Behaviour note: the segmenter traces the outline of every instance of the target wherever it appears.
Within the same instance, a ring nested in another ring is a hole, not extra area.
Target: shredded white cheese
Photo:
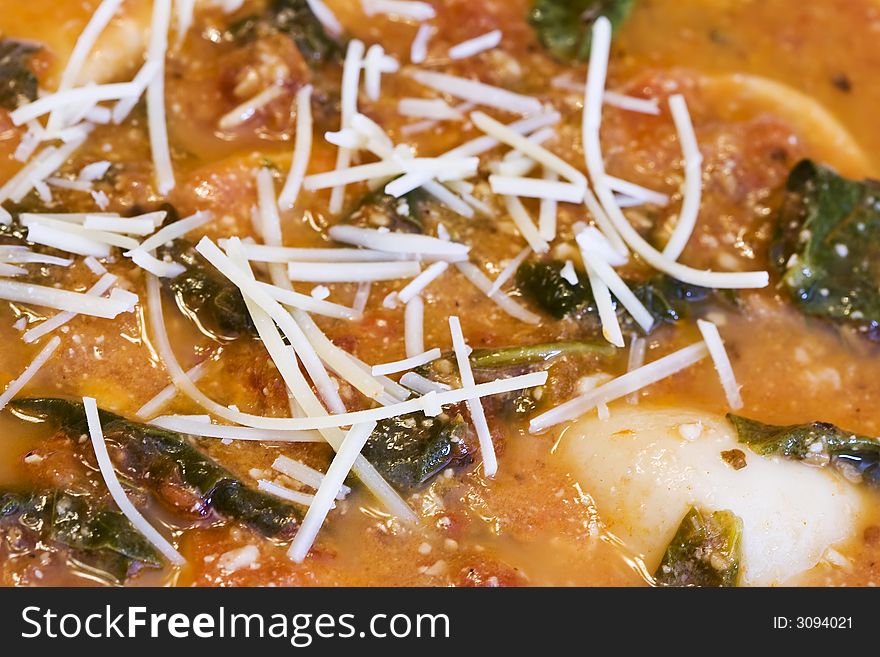
[[[464,119],[464,114],[441,99],[403,98],[398,101],[398,113],[404,116],[414,118],[423,118],[441,121],[460,121]]]
[[[152,398],[144,404],[136,411],[135,415],[140,418],[148,420],[151,419],[169,403],[174,399],[177,393],[177,387],[172,383],[164,388]],[[196,382],[202,378],[207,371],[207,367],[211,360],[209,357],[186,371],[186,375],[191,381]]]
[[[22,338],[25,343],[31,343],[59,328],[70,321],[80,313],[72,311],[63,311],[47,319],[35,327],[28,330],[23,334]],[[117,277],[111,274],[105,272],[103,276],[92,286],[84,294],[91,296],[101,297],[116,283]]]
[[[218,122],[218,127],[222,130],[231,130],[240,126],[254,118],[260,110],[267,106],[284,94],[283,88],[277,84],[272,84],[251,98],[243,102],[222,116]]]
[[[449,49],[448,56],[453,60],[463,59],[497,47],[501,42],[503,36],[501,30],[497,29],[457,44]]]
[[[557,230],[558,202],[554,199],[542,198],[540,203],[538,229],[540,237],[546,241],[551,242],[555,239]],[[554,171],[545,167],[543,171],[543,177],[545,181],[554,182],[558,181],[558,174]]]
[[[740,387],[737,383],[729,357],[717,327],[713,322],[699,319],[697,324],[708,349],[726,396],[729,405],[732,410],[739,410],[744,406],[740,391]]]
[[[404,313],[404,334],[405,350],[407,357],[413,357],[424,352],[424,303],[421,297],[416,295],[406,303]]]
[[[401,303],[408,303],[413,297],[422,293],[428,286],[448,269],[448,263],[444,261],[440,261],[432,264],[417,276],[398,293],[398,298]]]
[[[427,56],[427,51],[428,43],[432,35],[433,27],[427,24],[422,24],[419,27],[411,45],[410,54],[410,61],[415,64],[420,64],[424,62]]]
[[[471,119],[476,126],[499,141],[508,145],[550,169],[580,188],[586,189],[587,181],[585,175],[558,156],[545,148],[485,114],[481,112],[472,112]]]
[[[381,15],[386,15],[399,18],[410,19],[418,21],[425,21],[436,17],[436,12],[431,4],[415,0],[361,0],[363,10],[366,16]]]
[[[308,507],[314,502],[314,496],[312,495],[293,490],[264,479],[259,479],[257,482],[259,490],[266,492],[279,498],[290,502]],[[336,508],[334,503],[331,508]]]
[[[497,175],[490,175],[489,180],[492,190],[495,194],[522,197],[544,199],[573,203],[579,203],[583,201],[584,195],[584,188],[574,184],[544,179],[529,178],[513,176]]]
[[[634,183],[613,176],[605,175],[605,184],[612,190],[621,193],[634,200],[638,200],[642,203],[647,203],[662,206],[668,205],[669,201],[669,196]]]
[[[434,348],[429,350],[402,360],[376,365],[373,366],[371,371],[375,375],[385,375],[410,370],[438,359],[441,355],[440,348]]]
[[[519,267],[532,252],[532,248],[528,246],[523,249],[505,266],[487,291],[487,295],[491,297],[497,292],[499,292],[503,285],[514,276]]]
[[[46,363],[51,357],[60,344],[60,338],[54,336],[43,348],[25,369],[20,376],[8,383],[4,391],[0,396],[0,411],[22,390]]]
[[[599,129],[601,125],[601,108],[611,41],[611,24],[606,17],[598,17],[593,26],[589,71],[584,104],[583,126],[586,162],[594,188],[611,224],[627,244],[649,264],[660,271],[686,283],[713,288],[763,288],[769,284],[769,274],[763,271],[749,272],[718,272],[698,270],[678,263],[659,252],[644,239],[629,223],[614,200],[613,194],[604,181],[605,174],[599,137]],[[606,237],[611,239],[612,235],[606,232]]]
[[[318,489],[323,481],[324,477],[323,473],[310,467],[303,463],[283,455],[276,458],[271,467],[281,473],[314,489]],[[343,483],[335,498],[341,500],[351,493],[351,488]]]
[[[507,90],[470,79],[443,73],[421,70],[407,72],[414,80],[423,85],[445,94],[478,104],[513,113],[522,114],[539,114],[542,110],[542,103],[537,99],[512,92]]]
[[[505,294],[499,291],[493,291],[493,284],[477,266],[469,262],[457,262],[456,266],[460,273],[497,305],[503,311],[509,315],[526,323],[536,325],[540,323],[541,318],[527,309]]]
[[[161,416],[150,421],[151,425],[180,433],[197,436],[232,440],[284,442],[284,443],[325,442],[319,433],[312,431],[289,431],[247,428],[235,426],[214,424],[189,417],[179,416]]]
[[[299,563],[304,560],[312,546],[320,528],[334,504],[334,500],[369,437],[377,425],[374,421],[352,426],[339,448],[324,477],[288,551],[288,556],[294,561]]]
[[[289,262],[288,267],[288,275],[291,281],[312,282],[373,282],[415,277],[421,272],[420,264],[416,261],[395,261],[388,262],[336,263],[332,264],[301,262]]]
[[[653,326],[654,319],[651,313],[629,288],[616,272],[602,257],[601,253],[596,250],[591,249],[589,244],[582,239],[577,242],[581,249],[585,265],[604,283],[644,331],[648,334]],[[622,341],[618,346],[623,346]]]
[[[685,99],[682,95],[677,94],[669,97],[669,107],[676,127],[684,158],[685,180],[682,205],[678,220],[667,244],[663,250],[663,255],[676,261],[680,256],[690,237],[696,224],[702,197],[702,157]]]
[[[109,456],[102,429],[96,402],[94,398],[83,397],[83,401],[90,437],[101,474],[114,501],[125,516],[131,521],[132,525],[170,561],[174,564],[180,566],[187,562],[171,543],[155,529],[133,505],[120,484]]]
[[[175,178],[170,153],[166,120],[164,73],[165,73],[165,58],[171,12],[171,0],[154,0],[150,42],[147,53],[147,60],[156,64],[159,68],[147,87],[147,102],[149,135],[157,188],[160,194],[165,195],[175,187]]]
[[[488,477],[494,477],[497,472],[498,466],[494,445],[482,405],[479,399],[467,400],[467,405],[478,436],[483,462],[484,475]],[[469,360],[470,350],[464,339],[458,316],[449,316],[449,323],[453,347],[455,354],[462,386],[464,389],[476,386]]]
[[[532,419],[529,426],[530,433],[537,433],[555,425],[575,419],[595,407],[600,403],[609,403],[673,375],[705,358],[709,353],[705,343],[700,341],[625,374],[585,394],[574,398]]]
[[[520,233],[534,251],[540,254],[547,253],[550,248],[546,241],[541,237],[535,224],[528,212],[517,196],[504,196],[504,202],[509,215]]]
[[[350,128],[352,118],[357,112],[357,99],[363,58],[366,46],[359,39],[351,39],[348,44],[344,61],[341,88],[341,121],[340,130]],[[329,207],[330,213],[339,214],[342,210],[345,194],[345,183],[341,183],[332,190]],[[351,160],[351,151],[346,148],[340,148],[337,155],[336,170],[347,169]]]
[[[108,319],[113,319],[123,312],[132,312],[134,305],[129,298],[118,295],[105,298],[57,288],[6,280],[0,280],[0,299],[21,303],[29,304]]]
[[[328,230],[328,236],[337,241],[383,252],[414,254],[424,256],[431,256],[452,261],[466,258],[470,249],[468,245],[438,239],[429,236],[405,233],[401,233],[356,227],[347,225],[335,225]]]

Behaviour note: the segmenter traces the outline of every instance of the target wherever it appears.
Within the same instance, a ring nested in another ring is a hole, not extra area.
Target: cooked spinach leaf
[[[578,341],[561,341],[558,342],[490,349],[479,349],[473,350],[469,357],[470,365],[476,370],[493,369],[535,364],[547,362],[561,356],[575,356],[582,355],[609,357],[615,353],[615,349],[612,345],[605,343]]]
[[[556,57],[564,60],[573,59],[585,61],[589,56],[593,23],[601,16],[607,17],[615,29],[626,19],[636,0],[536,0],[529,14],[529,22],[535,30],[542,44]]]
[[[230,27],[227,34],[230,39],[238,43],[247,43],[265,33],[273,31],[285,34],[293,39],[306,62],[313,68],[317,68],[326,63],[339,60],[341,53],[341,45],[326,32],[322,24],[313,13],[307,0],[274,0],[263,14],[245,18]]]
[[[91,571],[121,583],[140,567],[161,567],[162,559],[158,552],[122,513],[95,504],[87,496],[59,490],[43,490],[31,492],[0,491],[0,528],[8,530],[13,525],[37,536],[41,542],[58,544],[69,549],[69,558]]]
[[[742,520],[730,511],[717,511],[710,514],[692,507],[685,516],[667,549],[654,577],[657,585],[677,587],[736,587],[741,558]]]
[[[467,462],[470,457],[464,438],[467,426],[460,414],[452,419],[447,416],[426,417],[421,413],[413,413],[381,421],[368,439],[362,453],[390,482],[404,489],[413,489],[423,485],[447,466],[454,463],[461,464]]]
[[[9,110],[15,110],[20,104],[37,100],[38,81],[30,66],[31,57],[42,48],[37,45],[11,39],[1,39],[0,44],[0,107]]]
[[[385,194],[382,189],[378,189],[363,196],[356,207],[345,219],[345,223],[367,228],[387,228],[392,231],[401,232],[421,233],[424,229],[423,215],[427,206],[427,199],[425,194],[420,188],[398,198]]]
[[[563,263],[556,261],[547,262],[537,261],[528,261],[521,264],[517,270],[515,279],[518,287],[523,295],[542,310],[557,319],[561,319],[579,307],[588,306],[593,303],[593,297],[589,287],[582,282],[573,285],[561,275]],[[583,281],[585,274],[579,271],[579,281]]]
[[[168,256],[185,267],[185,271],[176,277],[162,281],[173,296],[180,311],[194,322],[203,333],[217,340],[232,340],[242,335],[256,333],[253,324],[240,290],[197,252],[191,243],[183,239],[179,239],[157,250],[160,258]]]
[[[497,378],[498,370],[521,370],[548,363],[559,357],[568,356],[576,356],[608,357],[615,353],[615,347],[607,343],[579,341],[561,341],[550,343],[487,349],[474,349],[468,358],[476,379],[489,378]],[[455,356],[452,352],[447,352],[438,359],[416,368],[416,372],[428,378],[441,380],[458,371]]]
[[[805,159],[793,168],[788,179],[785,199],[779,219],[778,239],[773,248],[774,258],[783,275],[782,285],[799,309],[806,314],[854,326],[857,330],[873,340],[880,340],[880,182],[871,180],[857,181],[843,178],[830,169]]]
[[[594,298],[585,273],[578,272],[579,283],[573,285],[560,274],[564,264],[557,261],[527,261],[519,267],[516,274],[516,283],[523,296],[543,311],[557,319],[577,314],[578,318],[594,325],[597,331],[601,332],[598,314]],[[667,276],[659,275],[640,283],[627,282],[633,292],[652,314],[658,327],[661,323],[674,323],[689,316],[692,305],[710,300],[713,293],[708,289],[686,284]],[[635,329],[634,323],[626,312],[616,303],[622,324]]]
[[[875,488],[880,488],[880,440],[845,431],[830,423],[818,422],[797,425],[779,426],[766,424],[729,413],[728,418],[735,428],[739,440],[749,446],[751,450],[760,455],[775,455],[821,467],[829,466],[853,483],[859,483]]]
[[[192,446],[185,436],[175,432],[127,420],[120,416],[101,410],[100,417],[105,438],[120,456],[116,464],[120,472],[154,491],[165,501],[181,511],[189,513],[196,510],[203,514],[214,512],[220,516],[243,523],[267,537],[287,538],[295,532],[300,518],[298,510],[263,493],[249,488],[224,468]],[[22,415],[56,423],[63,432],[75,438],[88,432],[82,403],[56,398],[18,399],[11,404]]]

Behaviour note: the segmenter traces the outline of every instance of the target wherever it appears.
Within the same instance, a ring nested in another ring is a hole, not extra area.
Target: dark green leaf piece
[[[236,23],[228,29],[228,38],[239,43],[246,43],[270,31],[282,32],[292,38],[303,57],[311,68],[317,68],[327,63],[340,60],[341,45],[326,32],[323,26],[314,14],[306,0],[274,0],[263,15],[250,16]]]
[[[490,349],[479,349],[473,350],[469,357],[470,366],[475,370],[504,368],[545,363],[562,356],[596,356],[605,357],[612,356],[616,350],[614,346],[606,343],[579,341],[561,341],[558,342]]]
[[[614,346],[607,343],[580,341],[561,341],[557,342],[519,346],[473,350],[469,357],[469,362],[478,380],[486,375],[496,379],[499,370],[523,370],[546,364],[560,357],[608,357],[614,355],[616,350]],[[457,364],[453,352],[446,352],[438,359],[415,369],[416,373],[431,379],[445,379],[451,374],[457,373]]]
[[[585,273],[578,272],[578,284],[572,284],[561,275],[563,263],[556,261],[528,261],[519,266],[516,275],[516,283],[522,295],[541,310],[557,319],[576,314],[601,333],[601,328],[595,301]],[[693,306],[710,300],[713,294],[710,290],[680,282],[668,276],[659,275],[641,283],[627,283],[633,292],[651,313],[655,320],[655,326],[679,321],[689,316]],[[616,303],[622,324],[629,327],[634,324],[628,314]]]
[[[38,81],[30,66],[31,57],[42,48],[37,45],[11,39],[1,39],[0,44],[0,107],[9,110],[15,110],[19,105],[36,100],[38,89]]]
[[[381,188],[364,195],[357,206],[345,219],[344,223],[366,228],[387,228],[392,231],[399,232],[421,233],[424,229],[423,215],[427,206],[427,199],[425,193],[418,189],[398,198],[384,193]]]
[[[130,421],[120,416],[101,410],[100,417],[105,438],[109,445],[118,449],[122,456],[116,467],[131,479],[160,493],[163,499],[180,509],[189,512],[195,508],[206,514],[212,511],[223,517],[246,524],[266,537],[288,538],[296,531],[301,515],[298,510],[244,484],[224,468],[192,446],[185,436],[175,432]],[[32,418],[54,422],[69,436],[78,436],[88,431],[81,402],[55,398],[18,399],[11,404],[17,413]]]
[[[730,511],[717,511],[710,514],[692,507],[685,516],[667,550],[654,576],[657,586],[686,587],[736,587],[741,560],[742,520]]]
[[[180,239],[158,250],[159,257],[168,256],[185,267],[185,272],[165,282],[166,289],[172,294],[181,312],[194,322],[201,332],[217,340],[232,340],[246,334],[255,334],[254,326],[240,290],[198,253],[190,242]]]
[[[805,314],[853,326],[872,340],[880,340],[880,182],[871,180],[857,181],[843,178],[830,169],[805,159],[791,170],[786,187],[786,194],[779,221],[778,239],[773,248],[774,259],[783,274],[782,285],[799,309]]]
[[[556,261],[547,262],[539,261],[527,261],[520,265],[515,276],[517,286],[524,296],[542,310],[557,319],[561,319],[576,309],[593,304],[593,297],[588,287],[582,283],[573,285],[561,275],[563,263]]]
[[[535,30],[541,43],[558,59],[586,61],[589,57],[593,23],[601,16],[607,17],[615,30],[626,19],[635,3],[635,0],[536,0],[529,14],[529,22]]]
[[[369,438],[362,453],[390,482],[404,489],[414,489],[423,485],[450,464],[466,462],[470,459],[464,439],[468,427],[460,415],[450,419],[445,416],[427,417],[420,413],[414,413],[380,421]]]
[[[123,582],[140,567],[161,567],[162,559],[158,552],[122,513],[95,504],[86,496],[63,491],[48,491],[26,492],[0,491],[0,528],[9,528],[14,523],[38,536],[41,541],[60,545],[69,548],[69,558],[90,571],[117,582]]]
[[[766,424],[729,413],[728,418],[735,428],[739,441],[749,446],[751,450],[760,455],[775,455],[821,467],[830,466],[851,482],[863,484],[875,488],[880,488],[880,440],[845,431],[830,423],[818,422],[797,425],[779,426]]]

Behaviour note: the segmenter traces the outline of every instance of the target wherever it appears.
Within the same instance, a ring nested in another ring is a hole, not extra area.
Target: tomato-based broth
[[[880,556],[880,278],[870,250],[880,255],[880,211],[865,179],[880,176],[880,4],[869,0],[637,0],[620,4],[552,0],[436,0],[372,12],[368,1],[325,0],[332,18],[317,19],[305,1],[196,2],[193,14],[164,0],[125,0],[64,81],[76,45],[112,1],[10,3],[0,12],[0,44],[33,44],[40,48],[0,60],[0,104],[7,85],[22,96],[0,110],[0,200],[9,215],[0,231],[0,378],[26,379],[0,412],[0,583],[5,585],[569,586],[585,585],[874,585]],[[632,9],[614,22],[603,105],[584,93],[589,60],[601,76],[602,19],[589,8],[597,4]],[[57,88],[105,89],[137,79],[151,61],[157,67],[142,88],[115,96],[72,96],[44,113],[21,113],[50,100]],[[119,513],[106,479],[114,477],[165,547],[143,537],[143,526]],[[330,420],[323,415],[387,408],[377,425]],[[680,237],[677,220],[698,209],[680,252],[650,259]],[[302,149],[305,182],[289,204],[290,171]],[[434,159],[487,133],[502,143]],[[371,368],[439,348],[421,361],[388,368],[388,378]],[[385,184],[415,176],[414,192],[386,195]],[[71,147],[55,165],[39,167],[45,149]],[[347,183],[330,172],[385,166]],[[151,32],[170,8],[167,47]],[[275,459],[290,458],[312,474],[292,476]],[[73,308],[52,300],[51,289],[77,293]],[[143,249],[138,246],[164,225],[172,236]],[[57,313],[76,310],[52,331],[39,329]],[[71,505],[81,504],[75,532],[64,522]],[[96,447],[108,445],[110,472],[96,460]],[[133,533],[127,552],[106,534]],[[26,96],[30,74],[46,101]],[[599,175],[589,135],[599,129]],[[318,484],[341,475],[346,482],[336,491]],[[516,133],[516,123],[559,113]],[[18,261],[24,251],[51,257],[47,261]],[[103,411],[87,421],[88,397]],[[160,164],[164,126],[169,164]]]

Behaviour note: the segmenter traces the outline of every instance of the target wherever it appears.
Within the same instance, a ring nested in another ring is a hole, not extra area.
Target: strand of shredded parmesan
[[[455,60],[467,58],[483,52],[489,50],[496,48],[501,42],[503,35],[501,31],[497,29],[457,44],[451,47],[448,52],[450,59]]]
[[[409,370],[431,362],[440,358],[441,353],[439,348],[434,348],[424,352],[405,359],[372,366],[372,373],[375,375],[385,375]]]
[[[324,477],[288,551],[288,556],[294,561],[298,563],[304,560],[312,546],[320,528],[334,504],[334,500],[369,437],[377,425],[374,421],[352,426],[346,435]]]
[[[406,303],[404,313],[404,333],[405,351],[408,359],[424,352],[424,303],[422,298],[417,294]]]
[[[357,98],[360,81],[360,75],[365,48],[364,43],[357,39],[352,39],[348,45],[344,62],[341,87],[341,131],[350,127],[352,118],[357,111]],[[338,214],[342,211],[345,194],[345,182],[334,187],[330,199],[329,209],[331,213]],[[336,170],[346,169],[350,164],[352,152],[347,148],[340,148],[337,155]]]
[[[669,97],[669,107],[676,127],[684,158],[685,180],[682,204],[678,219],[669,240],[663,250],[663,255],[673,260],[678,260],[692,233],[698,217],[702,195],[702,157],[685,99],[682,95],[677,94]]]
[[[618,377],[584,394],[574,398],[530,420],[529,432],[536,433],[551,427],[577,418],[602,403],[606,404],[635,392],[647,386],[669,377],[707,357],[709,353],[705,343],[700,341]]]
[[[711,288],[763,288],[769,284],[769,275],[766,271],[744,272],[718,272],[699,270],[678,263],[663,254],[648,243],[629,223],[616,203],[612,192],[605,182],[605,173],[599,136],[601,121],[601,111],[611,40],[611,23],[606,17],[598,17],[593,26],[589,70],[585,96],[583,118],[583,137],[586,163],[594,189],[611,224],[621,238],[649,264],[656,269],[686,283]]]
[[[143,419],[151,419],[169,403],[174,399],[178,391],[175,385],[172,382],[144,404],[136,411],[135,415]],[[199,381],[207,371],[207,367],[212,358],[208,358],[186,371],[186,376],[194,383]]]
[[[49,360],[60,344],[60,338],[54,336],[43,348],[19,376],[8,384],[0,397],[0,411],[12,400]]]
[[[25,343],[31,343],[66,324],[79,314],[77,312],[69,311],[63,311],[47,319],[37,326],[27,331],[23,334],[22,338]],[[96,283],[85,292],[85,295],[101,297],[116,283],[117,277],[106,272]]]
[[[153,527],[133,505],[120,484],[109,456],[101,425],[97,404],[94,398],[82,397],[91,441],[96,457],[100,472],[115,503],[136,529],[170,561],[177,566],[185,565],[186,561],[173,545]]]
[[[92,14],[85,28],[78,38],[66,64],[55,93],[63,92],[73,87],[81,76],[83,66],[101,34],[116,14],[122,4],[122,0],[104,0]],[[47,128],[50,132],[58,130],[62,127],[64,113],[63,110],[52,111],[47,123]]]
[[[160,357],[177,388],[198,404],[215,415],[231,422],[256,428],[288,430],[292,428],[277,425],[277,419],[252,415],[231,409],[215,402],[202,393],[188,377],[175,357],[165,325],[158,279],[147,275],[148,311],[153,340]],[[359,457],[355,464],[355,473],[364,484],[389,511],[406,523],[412,524],[417,520],[411,509],[366,459]],[[303,395],[295,400],[311,417],[326,416],[326,411],[306,383]],[[342,441],[342,434],[336,426],[317,428],[331,446],[337,449]],[[305,382],[298,367],[291,367],[281,371],[288,371],[291,377],[297,377]],[[283,351],[285,346],[273,325],[275,344]],[[261,336],[268,346],[272,338],[272,332]],[[256,308],[258,316],[263,315],[267,321],[269,317]],[[281,360],[282,366],[287,361]]]
[[[498,465],[493,442],[482,404],[478,398],[466,402],[473,423],[478,436],[483,462],[484,474],[488,477],[493,477],[497,473]],[[461,382],[463,388],[475,387],[475,382],[469,361],[470,350],[464,339],[458,316],[449,316],[449,322],[450,330]]]
[[[535,252],[540,254],[547,253],[550,248],[548,243],[541,237],[537,227],[526,209],[517,196],[505,196],[503,197],[508,214],[516,226],[517,230]]]
[[[171,14],[171,0],[154,0],[150,42],[147,53],[147,60],[160,68],[147,87],[147,103],[149,136],[157,188],[160,194],[165,195],[175,187],[175,180],[168,140],[165,100],[165,59]]]
[[[299,195],[311,155],[313,124],[311,105],[312,85],[306,85],[297,92],[296,99],[297,123],[294,149],[289,173],[284,186],[278,198],[278,206],[283,209],[293,207]]]
[[[729,405],[732,410],[739,410],[744,406],[740,391],[740,387],[736,380],[729,357],[717,327],[713,322],[699,319],[697,324],[708,349],[726,396]]]

